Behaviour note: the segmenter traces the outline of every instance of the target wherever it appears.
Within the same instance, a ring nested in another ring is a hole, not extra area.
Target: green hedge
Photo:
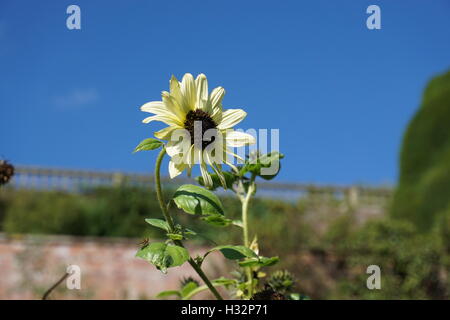
[[[344,273],[344,277],[340,277],[337,288],[333,293],[334,297],[365,299],[448,299],[450,295],[450,288],[448,280],[450,266],[443,239],[436,233],[423,235],[417,233],[414,225],[406,221],[386,220],[382,221],[372,221],[340,243],[338,252],[340,257],[345,257],[346,270],[356,270],[360,272]],[[369,290],[366,286],[367,275],[365,268],[370,265],[378,265],[381,270],[381,290]]]
[[[408,220],[415,224],[419,231],[430,231],[440,218],[439,217],[450,204],[450,72],[446,73],[433,79],[428,85],[425,91],[421,107],[411,121],[404,136],[400,159],[400,175],[398,187],[393,202],[391,213],[393,217]]]
[[[343,202],[337,199],[319,200],[310,196],[296,202],[255,198],[251,205],[251,227],[258,232],[262,254],[266,256],[278,255],[282,258],[278,268],[291,270],[299,281],[296,289],[315,299],[340,298],[396,299],[415,298],[449,299],[450,244],[450,206],[441,213],[439,223],[427,234],[418,233],[415,225],[406,220],[386,219],[370,221],[362,225],[357,223],[356,216],[350,209],[343,213]],[[158,229],[149,227],[143,218],[160,218],[160,211],[153,191],[129,187],[115,188],[100,188],[79,193],[70,193],[50,191],[0,190],[0,214],[2,231],[10,233],[60,234],[91,236],[149,237],[153,238],[163,236]],[[188,226],[202,235],[196,241],[213,246],[210,239],[217,243],[239,243],[241,229],[237,227],[217,228],[211,227],[196,217],[171,208],[173,215],[178,223]],[[366,286],[366,267],[372,264],[380,265],[382,274],[382,290],[369,290]],[[222,197],[227,216],[234,219],[239,217],[240,205],[234,198]]]
[[[130,237],[159,237],[163,235],[156,229],[151,228],[144,222],[144,218],[161,218],[161,212],[153,190],[122,186],[115,188],[104,187],[88,190],[81,193],[72,193],[53,191],[1,190],[0,197],[0,224],[1,230],[7,233],[52,234],[61,234],[85,236]],[[277,200],[255,199],[251,206],[253,230],[258,230],[259,236],[263,239],[283,232],[287,238],[297,237],[296,232],[303,227],[295,217],[300,213],[296,204]],[[202,235],[196,240],[207,243],[210,239],[218,243],[227,241],[236,242],[241,238],[241,229],[237,227],[231,227],[225,232],[219,232],[194,216],[187,215],[172,205],[171,210],[176,222],[188,226]],[[229,218],[239,219],[241,209],[239,201],[232,197],[225,196],[221,198]],[[290,228],[285,228],[291,220]],[[305,230],[304,236],[308,235]]]

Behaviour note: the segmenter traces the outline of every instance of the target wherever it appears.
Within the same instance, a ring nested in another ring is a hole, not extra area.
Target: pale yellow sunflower
[[[222,163],[230,165],[233,169],[237,170],[230,160],[229,156],[241,159],[229,147],[242,147],[256,142],[252,135],[231,129],[246,117],[246,112],[241,109],[222,109],[222,100],[226,91],[221,87],[216,87],[209,95],[207,77],[203,74],[198,75],[195,81],[191,74],[186,73],[180,83],[173,75],[170,81],[170,92],[162,91],[162,101],[154,101],[146,103],[141,107],[142,111],[155,114],[144,119],[143,122],[160,121],[169,126],[156,132],[155,137],[168,141],[165,146],[167,153],[171,158],[169,165],[169,173],[171,178],[178,176],[186,169],[189,175],[194,164],[199,164],[203,180],[207,186],[212,185],[212,180],[207,168],[208,164],[219,177],[223,184],[225,183],[221,168]]]

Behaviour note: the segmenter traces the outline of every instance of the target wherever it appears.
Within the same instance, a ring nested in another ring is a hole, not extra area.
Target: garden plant
[[[256,180],[260,178],[267,180],[273,179],[279,171],[279,162],[283,155],[277,151],[262,154],[255,150],[243,157],[233,152],[231,148],[248,146],[256,142],[254,136],[232,128],[246,117],[246,112],[241,109],[222,110],[222,101],[225,91],[222,87],[216,88],[209,94],[206,76],[202,73],[195,78],[190,74],[185,74],[181,82],[173,76],[170,80],[170,92],[162,91],[162,101],[152,101],[141,106],[142,111],[155,114],[144,119],[143,122],[161,121],[169,126],[154,133],[154,137],[145,139],[136,147],[134,151],[160,150],[156,160],[154,175],[156,195],[164,219],[145,219],[152,227],[163,229],[167,237],[166,242],[154,242],[147,239],[142,242],[136,256],[148,261],[165,274],[170,269],[188,262],[205,284],[203,286],[191,278],[184,279],[181,290],[173,290],[161,292],[158,297],[162,298],[171,296],[183,299],[189,299],[202,291],[209,290],[216,299],[224,299],[216,287],[222,287],[229,291],[229,296],[244,299],[299,299],[300,295],[289,292],[293,284],[292,276],[286,271],[279,271],[273,274],[264,285],[261,280],[265,275],[261,268],[275,265],[279,260],[279,256],[267,257],[259,255],[258,241],[256,234],[251,239],[250,204],[257,191]],[[172,215],[170,208],[173,204],[187,214],[195,216],[214,228],[238,227],[242,229],[242,241],[238,244],[223,244],[212,247],[202,256],[192,257],[186,248],[184,242],[198,235],[196,231],[177,223],[177,217]],[[170,199],[164,199],[161,181],[161,165],[166,155],[170,157],[169,174],[172,179],[185,171],[190,176],[194,167],[199,164],[201,176],[197,178],[198,185],[190,184],[181,185],[175,191]],[[237,269],[233,273],[233,278],[220,277],[216,279],[210,279],[201,268],[210,253],[220,251],[226,259],[235,260]],[[220,188],[231,190],[241,202],[241,220],[234,220],[227,218],[226,210],[215,192]],[[276,172],[266,173],[275,164]],[[223,164],[228,165],[230,169],[224,170]],[[234,164],[233,158],[238,159],[238,164]]]

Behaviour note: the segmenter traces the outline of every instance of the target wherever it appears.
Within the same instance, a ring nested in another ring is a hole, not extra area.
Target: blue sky
[[[243,108],[249,113],[240,128],[280,128],[280,150],[286,154],[279,181],[350,184],[354,183],[383,184],[396,182],[399,146],[405,127],[419,105],[423,88],[429,78],[450,68],[450,1],[417,1],[174,1],[1,1],[0,6],[0,156],[18,164],[142,172],[150,172],[153,168],[155,153],[130,153],[137,143],[163,126],[158,124],[145,125],[140,122],[146,115],[138,110],[145,101],[160,100],[160,91],[168,89],[168,80],[172,74],[180,78],[186,72],[207,74],[211,88],[221,84],[227,91],[224,101],[224,108]],[[81,7],[82,30],[67,30],[66,25],[66,7],[75,3]],[[381,6],[382,30],[366,29],[366,9],[371,3]]]

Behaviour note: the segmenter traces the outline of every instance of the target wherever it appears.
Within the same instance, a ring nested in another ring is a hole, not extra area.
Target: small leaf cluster
[[[211,174],[213,185],[208,189],[215,190],[221,187],[225,189],[230,189],[234,191],[239,187],[239,182],[241,182],[246,191],[252,178],[260,177],[265,180],[271,180],[277,176],[281,168],[281,164],[280,160],[284,158],[283,154],[277,151],[273,151],[262,155],[258,152],[254,152],[246,159],[242,165],[237,166],[237,172],[233,170],[222,172],[226,185],[222,184],[221,180],[217,174]],[[263,169],[274,167],[274,166],[278,168],[276,172],[272,174],[265,174]],[[202,177],[198,177],[197,180],[200,185],[205,186],[205,184]],[[248,177],[249,174],[251,177]]]

